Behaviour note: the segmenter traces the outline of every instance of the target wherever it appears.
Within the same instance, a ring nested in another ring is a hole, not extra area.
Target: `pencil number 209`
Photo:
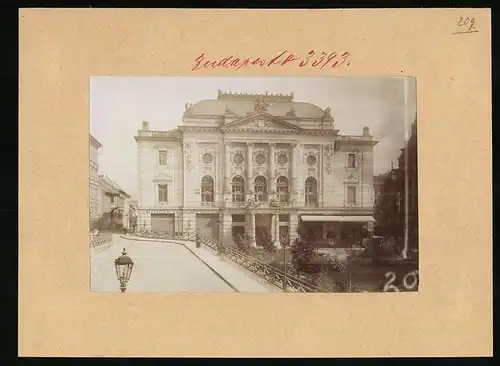
[[[458,26],[463,28],[466,29],[467,32],[474,31],[475,29],[475,19],[473,16],[472,18],[466,17],[460,17],[457,24]]]

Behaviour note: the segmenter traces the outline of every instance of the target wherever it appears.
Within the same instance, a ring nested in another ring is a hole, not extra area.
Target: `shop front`
[[[314,243],[319,247],[328,247],[349,248],[363,244],[364,231],[376,220],[371,216],[346,216],[324,215],[301,215],[300,220],[308,237],[313,238]]]

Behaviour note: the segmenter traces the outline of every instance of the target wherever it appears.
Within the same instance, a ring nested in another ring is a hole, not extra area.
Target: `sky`
[[[336,130],[340,130],[339,134],[361,134],[364,126],[370,127],[370,132],[379,143],[374,148],[374,174],[386,173],[391,167],[391,162],[396,160],[405,141],[405,135],[409,130],[409,125],[416,119],[416,82],[415,78],[395,77],[385,78],[375,77],[219,77],[90,77],[90,132],[103,146],[98,157],[99,174],[105,174],[122,187],[133,198],[136,194],[137,183],[136,168],[136,143],[134,137],[142,125],[142,121],[148,121],[151,130],[168,130],[181,125],[186,102],[195,103],[203,99],[216,99],[218,88],[224,92],[288,94],[293,92],[295,101],[312,103],[323,109],[330,107]]]

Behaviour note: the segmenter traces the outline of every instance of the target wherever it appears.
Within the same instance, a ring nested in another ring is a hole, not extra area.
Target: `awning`
[[[375,222],[375,219],[371,216],[344,216],[322,215],[315,215],[317,216],[309,215],[301,215],[301,220],[304,222]]]

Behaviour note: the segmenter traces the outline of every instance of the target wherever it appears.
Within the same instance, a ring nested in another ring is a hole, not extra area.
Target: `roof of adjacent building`
[[[390,172],[386,172],[378,175],[374,175],[373,180],[373,184],[376,186],[382,185],[385,181],[387,178]]]
[[[108,191],[113,192],[113,191],[120,192],[127,196],[128,197],[130,197],[118,184],[102,173],[100,176],[99,174],[99,182],[101,186],[102,187]]]
[[[98,148],[102,147],[102,144],[94,137],[90,134],[89,133],[90,139],[90,143],[93,145]]]
[[[267,112],[272,115],[282,117],[293,116],[297,118],[303,118],[320,119],[324,117],[327,112],[312,103],[293,101],[294,95],[272,94],[225,93],[218,91],[217,99],[204,99],[190,106],[186,111],[190,116],[220,116],[228,113],[237,116],[243,117],[252,112],[253,114],[256,100],[264,101],[267,105]]]

